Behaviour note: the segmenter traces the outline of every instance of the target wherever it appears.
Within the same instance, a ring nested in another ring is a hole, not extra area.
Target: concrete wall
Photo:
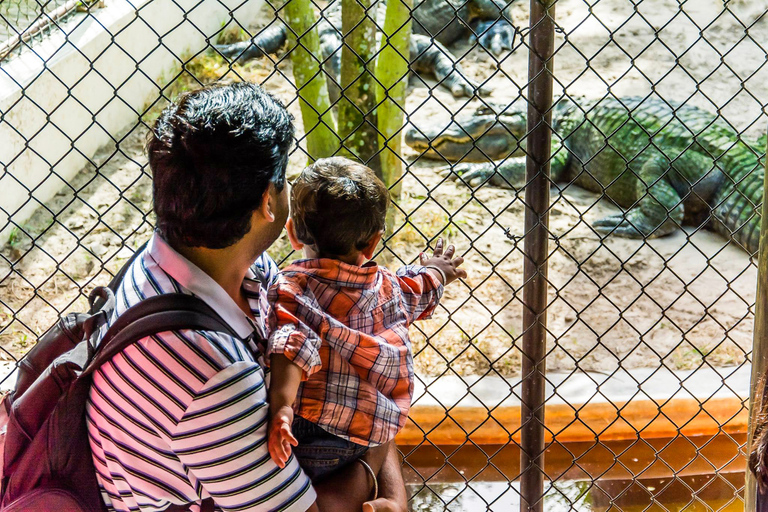
[[[159,96],[161,88],[186,57],[192,56],[206,47],[206,38],[211,38],[231,18],[230,10],[241,25],[248,26],[260,12],[264,0],[108,0],[105,8],[73,16],[49,37],[0,66],[0,166],[0,245],[6,241],[14,226],[8,219],[22,226],[32,213],[60,190],[82,168],[101,146],[115,143],[117,134],[136,124],[140,113]]]

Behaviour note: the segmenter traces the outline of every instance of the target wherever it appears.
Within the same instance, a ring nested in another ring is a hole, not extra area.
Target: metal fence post
[[[543,510],[544,409],[545,391],[547,278],[549,186],[551,139],[552,76],[554,41],[554,0],[531,0],[528,100],[528,126],[526,171],[524,264],[522,390],[521,405],[521,512]]]
[[[768,368],[768,286],[768,234],[768,191],[768,180],[764,179],[761,230],[760,239],[758,265],[758,272],[753,343],[749,409],[750,407],[750,416],[748,439],[746,447],[747,457],[752,444],[752,440],[755,426],[754,421],[759,409],[759,404],[755,403],[757,397],[756,392],[759,385]],[[747,469],[745,475],[745,512],[754,512],[756,508],[756,482],[753,474]]]

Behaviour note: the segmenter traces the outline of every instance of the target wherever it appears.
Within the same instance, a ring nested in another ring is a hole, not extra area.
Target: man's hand
[[[420,264],[426,267],[432,267],[430,270],[434,272],[445,285],[460,278],[466,278],[467,274],[465,270],[458,267],[465,261],[461,256],[454,258],[455,249],[453,245],[450,245],[443,251],[444,242],[442,238],[439,238],[436,243],[435,249],[432,257],[428,257],[425,253],[420,253]]]
[[[268,436],[268,448],[271,458],[279,468],[284,468],[286,463],[290,457],[292,452],[291,446],[297,446],[298,442],[292,433],[293,411],[291,406],[282,406],[271,416],[270,420]]]

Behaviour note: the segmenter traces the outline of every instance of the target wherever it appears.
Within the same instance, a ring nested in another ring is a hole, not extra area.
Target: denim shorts
[[[293,448],[293,452],[304,472],[314,481],[353,462],[359,458],[367,451],[368,447],[348,441],[327,432],[315,424],[303,418],[297,416],[293,421],[292,430],[299,444]]]

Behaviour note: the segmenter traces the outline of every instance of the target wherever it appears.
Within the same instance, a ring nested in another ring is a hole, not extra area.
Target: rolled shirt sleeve
[[[441,298],[445,287],[426,267],[418,265],[409,265],[399,268],[396,273],[403,296],[403,302],[411,321],[422,320],[430,318]]]
[[[269,292],[269,300],[272,305],[269,318],[270,335],[267,347],[267,361],[272,354],[282,354],[289,360],[298,366],[303,370],[302,380],[321,369],[321,359],[319,354],[321,339],[315,331],[308,325],[300,320],[298,313],[306,299],[301,294],[298,288],[290,284],[278,282]]]

